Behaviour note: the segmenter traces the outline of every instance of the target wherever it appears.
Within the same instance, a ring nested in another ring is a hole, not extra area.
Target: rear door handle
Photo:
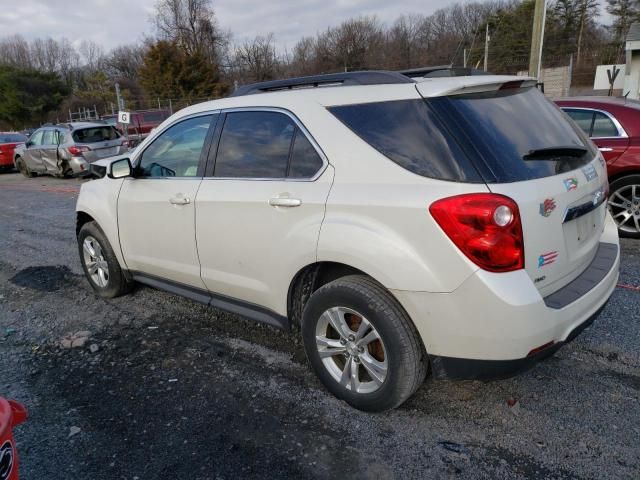
[[[296,198],[282,197],[274,197],[269,200],[269,205],[276,207],[297,207],[301,205],[302,201]]]
[[[599,147],[599,151],[602,152],[609,152],[613,151],[613,148],[609,147]]]
[[[190,203],[190,199],[187,197],[176,196],[169,199],[169,202],[173,205],[186,205]]]

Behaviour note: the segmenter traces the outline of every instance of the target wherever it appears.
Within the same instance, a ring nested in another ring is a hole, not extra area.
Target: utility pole
[[[463,51],[463,67],[466,68],[467,66],[467,51],[466,47]]]
[[[484,71],[487,72],[488,70],[488,66],[489,44],[490,39],[489,32],[489,23],[487,22],[486,28],[485,41],[484,62]]]
[[[546,0],[536,0],[534,15],[529,66],[529,76],[537,78],[539,77],[541,70],[541,62],[543,43],[545,25],[546,9]]]
[[[115,82],[115,86],[118,108],[119,111],[124,111],[125,109],[125,104],[124,100],[121,95],[119,83]],[[129,140],[128,129],[128,124],[124,124],[125,136],[126,139]]]

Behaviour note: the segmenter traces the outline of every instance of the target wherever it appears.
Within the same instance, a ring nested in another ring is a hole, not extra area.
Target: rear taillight
[[[429,208],[430,213],[446,234],[465,255],[482,269],[494,272],[506,272],[524,268],[524,250],[521,220],[517,204],[511,199],[505,196],[488,193],[476,193],[455,196],[436,201]]]
[[[90,151],[89,147],[85,146],[71,146],[67,148],[67,149],[70,154],[75,156],[79,156],[83,154],[85,152]]]

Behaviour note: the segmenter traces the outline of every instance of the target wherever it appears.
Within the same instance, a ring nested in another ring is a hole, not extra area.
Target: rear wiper
[[[557,146],[530,150],[529,153],[523,156],[523,160],[543,160],[552,159],[556,157],[581,157],[588,152],[588,148],[575,145],[569,146]]]

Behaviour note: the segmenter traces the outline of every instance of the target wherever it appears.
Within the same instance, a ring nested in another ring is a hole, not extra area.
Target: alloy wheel
[[[99,243],[94,237],[89,235],[83,240],[83,259],[90,278],[97,286],[104,288],[108,285],[109,279],[109,269],[107,261],[104,258],[102,248]]]
[[[608,203],[608,207],[613,218],[620,230],[631,233],[640,233],[640,185],[625,185],[613,192],[610,197]]]
[[[320,317],[316,327],[316,347],[323,364],[334,380],[350,391],[357,393],[372,393],[379,389],[387,378],[388,361],[384,344],[377,330],[363,315],[351,309],[344,307],[332,307],[324,312]]]

